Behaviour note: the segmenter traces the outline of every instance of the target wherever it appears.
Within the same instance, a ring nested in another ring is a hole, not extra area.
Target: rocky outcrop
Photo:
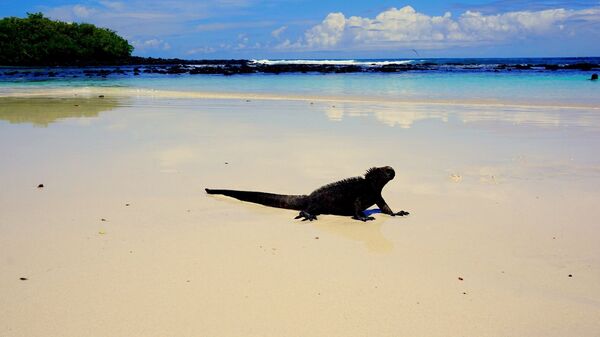
[[[275,63],[276,64],[254,62],[247,60],[190,60],[132,57],[126,62],[117,66],[25,68],[5,68],[0,73],[0,78],[26,78],[33,77],[37,78],[70,77],[98,77],[105,78],[109,77],[138,76],[145,74],[174,75],[184,75],[215,74],[228,76],[258,73],[269,74],[304,73],[392,73],[434,71],[461,72],[508,72],[512,71],[527,72],[562,71],[583,71],[600,70],[600,64],[584,63],[578,63],[562,65],[556,64],[492,64],[436,63],[432,62],[416,63],[386,63],[381,65],[373,64],[307,64]]]

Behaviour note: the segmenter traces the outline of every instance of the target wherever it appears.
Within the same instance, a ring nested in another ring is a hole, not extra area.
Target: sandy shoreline
[[[398,336],[596,336],[600,330],[600,256],[597,204],[600,199],[600,162],[594,152],[600,147],[600,119],[594,109],[564,107],[548,111],[545,107],[433,104],[399,105],[394,102],[359,101],[257,96],[171,96],[162,92],[137,94],[119,89],[96,88],[64,91],[66,101],[39,97],[0,97],[0,281],[0,336]],[[306,193],[323,184],[363,173],[369,166],[391,165],[398,174],[382,193],[392,208],[411,211],[410,217],[394,218],[378,214],[374,222],[364,224],[344,217],[323,216],[311,224],[294,221],[295,212],[258,206],[204,194],[204,187],[250,189],[281,193]]]

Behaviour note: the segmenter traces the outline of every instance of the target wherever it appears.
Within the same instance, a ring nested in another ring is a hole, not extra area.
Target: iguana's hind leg
[[[302,221],[310,220],[309,221],[317,220],[317,219],[316,215],[314,215],[306,211],[302,210],[303,211],[300,211],[299,215],[294,218],[294,219],[298,219],[303,218]]]

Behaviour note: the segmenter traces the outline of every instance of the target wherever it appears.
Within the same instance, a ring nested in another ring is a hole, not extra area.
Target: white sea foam
[[[252,62],[257,64],[272,65],[334,65],[347,66],[351,65],[364,66],[370,66],[374,67],[395,64],[409,64],[414,62],[417,60],[397,60],[375,61],[368,61],[346,60],[308,60],[304,59],[286,60],[275,60],[263,59],[261,60],[252,60]]]

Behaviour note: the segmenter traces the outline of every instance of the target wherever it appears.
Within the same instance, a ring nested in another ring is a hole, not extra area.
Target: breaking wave
[[[374,61],[366,60],[315,60],[303,59],[281,60],[276,60],[263,59],[259,60],[251,60],[251,62],[256,64],[271,65],[326,65],[347,66],[356,65],[354,66],[373,67],[382,66],[396,64],[411,64],[417,62],[417,60],[372,60]]]

